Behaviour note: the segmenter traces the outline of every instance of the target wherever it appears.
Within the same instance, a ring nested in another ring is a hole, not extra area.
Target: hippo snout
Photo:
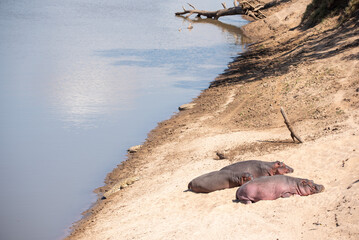
[[[274,175],[281,175],[291,173],[295,172],[294,171],[294,169],[285,164],[285,163],[277,161],[275,165],[274,166]]]
[[[315,188],[317,192],[318,193],[323,192],[325,189],[326,188],[322,185],[317,184],[316,186],[315,184]]]
[[[287,173],[293,173],[294,171],[294,169],[288,166],[286,166],[287,169]]]
[[[284,166],[277,169],[277,174],[283,175],[284,174],[293,173],[294,171],[294,169],[286,165],[284,165]]]

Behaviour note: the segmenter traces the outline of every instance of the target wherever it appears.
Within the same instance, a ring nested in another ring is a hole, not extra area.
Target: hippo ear
[[[277,168],[281,167],[282,163],[280,161],[276,161],[274,164],[275,168]]]
[[[307,183],[307,185],[311,188],[315,187],[314,186],[314,182],[312,180],[308,180]]]
[[[301,185],[304,186],[308,185],[308,181],[306,179],[302,179],[300,182]]]

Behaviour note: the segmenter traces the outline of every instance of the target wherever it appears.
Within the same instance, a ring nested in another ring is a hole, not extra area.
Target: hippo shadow
[[[289,144],[296,144],[299,142],[294,142],[291,140],[257,140],[257,142],[266,143],[274,143]]]
[[[191,192],[197,194],[208,194],[210,193],[200,192],[195,192],[190,189],[187,189],[182,192]]]
[[[250,201],[242,201],[238,199],[235,199],[231,201],[234,203],[240,203],[246,205],[253,203]]]

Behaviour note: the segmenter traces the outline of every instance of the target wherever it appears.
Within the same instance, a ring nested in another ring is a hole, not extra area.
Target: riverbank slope
[[[353,183],[359,179],[359,50],[358,15],[344,20],[336,16],[326,18],[309,28],[301,20],[311,0],[273,1],[266,0],[268,8],[264,10],[267,18],[249,24],[243,28],[248,36],[258,41],[249,50],[230,63],[224,73],[219,76],[193,102],[195,107],[177,113],[170,119],[159,123],[157,128],[150,132],[143,146],[136,153],[130,153],[126,161],[108,174],[105,187],[98,189],[99,193],[111,192],[115,185],[129,178],[138,177],[138,181],[112,194],[106,194],[106,199],[100,200],[87,212],[87,216],[75,225],[68,239],[233,239],[241,238],[256,239],[358,239],[359,233],[357,226],[359,219],[359,183]],[[325,186],[326,190],[322,193],[306,197],[297,196],[273,201],[262,201],[249,205],[234,203],[236,188],[205,194],[186,192],[188,182],[199,175],[219,169],[231,163],[251,159],[258,159],[268,161],[280,160],[295,169],[293,176],[311,179]],[[296,131],[305,140],[303,144],[293,143],[279,110],[284,107]],[[219,161],[217,153],[223,154],[226,158]]]

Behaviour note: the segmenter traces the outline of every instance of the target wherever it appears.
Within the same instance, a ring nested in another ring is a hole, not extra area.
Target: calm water
[[[0,239],[58,239],[64,237],[69,226],[81,218],[81,212],[87,209],[96,199],[93,189],[103,185],[105,175],[124,159],[128,147],[142,143],[151,129],[160,121],[168,118],[176,111],[179,105],[189,102],[217,76],[236,53],[242,51],[240,31],[237,27],[246,23],[239,17],[233,16],[223,20],[225,24],[207,22],[193,23],[193,30],[186,29],[190,22],[174,16],[174,12],[181,10],[186,1],[148,0],[139,2],[127,0],[58,0],[0,0],[0,210]],[[190,1],[199,8],[214,10],[221,7],[220,2],[201,0]]]

